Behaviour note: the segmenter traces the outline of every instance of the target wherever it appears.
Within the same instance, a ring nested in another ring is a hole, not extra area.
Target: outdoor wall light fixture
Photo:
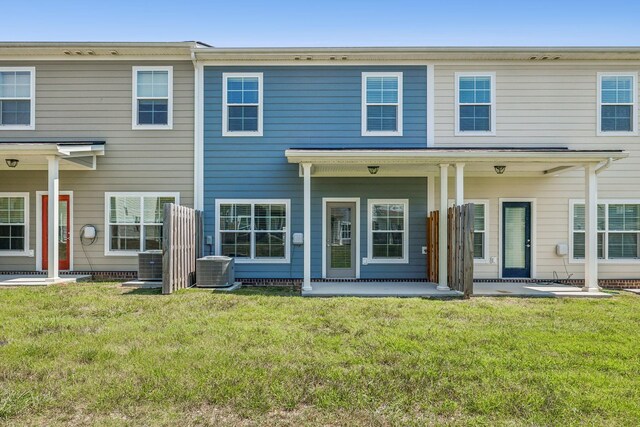
[[[506,166],[500,166],[496,165],[498,166],[494,166],[494,171],[495,169],[496,174],[500,175],[504,174],[505,170],[506,170]]]
[[[374,175],[378,173],[379,167],[380,166],[368,166],[368,170],[370,174]]]
[[[16,168],[19,162],[19,160],[15,159],[5,159],[5,161],[8,167],[12,168]]]

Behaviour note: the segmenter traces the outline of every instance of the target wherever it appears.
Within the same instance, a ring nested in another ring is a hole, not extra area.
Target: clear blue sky
[[[178,0],[27,0],[17,1],[3,0],[0,9],[0,41],[173,41],[198,40],[222,47],[269,46],[381,46],[454,45],[640,45],[640,0],[593,1],[589,0],[513,0],[509,1],[469,0],[286,0],[216,0],[200,1]]]

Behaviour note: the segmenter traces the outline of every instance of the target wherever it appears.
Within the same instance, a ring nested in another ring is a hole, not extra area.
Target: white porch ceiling
[[[448,164],[452,166],[457,163],[464,163],[464,175],[468,177],[497,177],[494,166],[507,166],[503,176],[555,176],[588,164],[595,164],[618,160],[628,157],[628,152],[612,150],[577,150],[555,149],[544,150],[508,149],[464,150],[450,149],[392,150],[316,150],[292,149],[285,152],[289,163],[312,163],[312,177],[356,177],[360,176],[383,177],[420,177],[440,174],[439,164]],[[380,166],[375,176],[369,173],[368,166]],[[450,175],[454,174],[454,168],[450,168]]]

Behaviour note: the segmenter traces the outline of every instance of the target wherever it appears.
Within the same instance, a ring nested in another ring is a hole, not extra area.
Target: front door
[[[507,278],[529,278],[531,274],[531,202],[504,202],[502,206],[502,229],[502,277]]]
[[[356,278],[356,258],[355,245],[357,237],[356,204],[349,202],[328,202],[326,205],[326,221],[327,219],[325,240],[326,246],[326,268],[327,278]]]
[[[70,248],[70,195],[59,195],[59,233],[58,237],[59,259],[59,270],[69,270],[71,253]],[[41,223],[42,231],[42,267],[45,271],[48,267],[48,195],[42,195],[42,219]]]

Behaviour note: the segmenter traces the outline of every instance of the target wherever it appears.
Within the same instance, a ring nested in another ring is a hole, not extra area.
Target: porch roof
[[[493,166],[507,166],[504,175],[519,176],[553,176],[589,164],[596,164],[615,161],[628,157],[629,153],[624,150],[579,150],[562,147],[469,147],[441,148],[416,148],[293,148],[285,151],[285,155],[289,163],[309,163],[313,165],[312,176],[366,176],[370,175],[366,166],[380,166],[376,176],[430,176],[438,173],[438,164],[465,163],[465,176],[497,176]]]
[[[10,168],[5,161],[0,161],[0,170],[48,170],[47,156],[55,156],[65,161],[60,164],[60,170],[91,170],[96,168],[96,156],[104,156],[105,148],[105,141],[43,141],[39,140],[27,141],[6,141],[0,141],[0,160],[13,159],[18,160],[18,165],[14,168]]]

